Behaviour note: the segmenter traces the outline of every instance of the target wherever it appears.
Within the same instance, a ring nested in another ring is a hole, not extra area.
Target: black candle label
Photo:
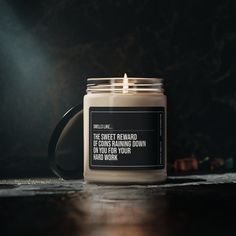
[[[89,112],[89,144],[90,148],[89,153],[89,164],[91,169],[163,169],[165,166],[165,107],[90,107]]]

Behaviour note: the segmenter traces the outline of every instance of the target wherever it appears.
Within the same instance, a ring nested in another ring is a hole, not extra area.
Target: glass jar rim
[[[122,80],[127,79],[130,81],[136,80],[137,81],[145,81],[147,83],[160,82],[162,83],[164,79],[163,78],[159,78],[155,77],[157,78],[143,77],[126,77],[128,78],[120,77],[110,77],[104,78],[106,77],[102,78],[102,77],[97,78],[89,77],[91,78],[87,78],[87,82],[94,81],[107,81],[120,80],[124,81]]]
[[[163,85],[163,78],[150,78],[130,77],[126,78],[120,77],[112,77],[108,78],[87,78],[87,93],[111,92],[129,92],[127,93],[133,92],[131,93],[138,92],[155,92],[162,93],[164,92]]]

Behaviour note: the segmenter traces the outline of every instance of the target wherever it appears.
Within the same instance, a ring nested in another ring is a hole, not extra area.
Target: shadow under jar
[[[84,177],[87,182],[100,183],[105,183],[130,184],[134,183],[145,184],[165,181],[167,177],[166,170],[166,97],[164,94],[162,79],[156,78],[89,78],[87,81],[87,93],[84,97]]]

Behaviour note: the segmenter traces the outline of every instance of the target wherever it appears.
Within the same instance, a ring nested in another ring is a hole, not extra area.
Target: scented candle
[[[102,183],[152,183],[164,181],[167,177],[166,170],[166,97],[163,92],[162,79],[158,78],[128,78],[125,74],[124,78],[91,78],[87,79],[87,93],[84,97],[84,177],[87,182]]]

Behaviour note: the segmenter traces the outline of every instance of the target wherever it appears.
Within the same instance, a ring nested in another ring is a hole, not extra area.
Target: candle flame
[[[126,93],[128,92],[129,87],[127,74],[125,72],[123,82],[123,92]]]

